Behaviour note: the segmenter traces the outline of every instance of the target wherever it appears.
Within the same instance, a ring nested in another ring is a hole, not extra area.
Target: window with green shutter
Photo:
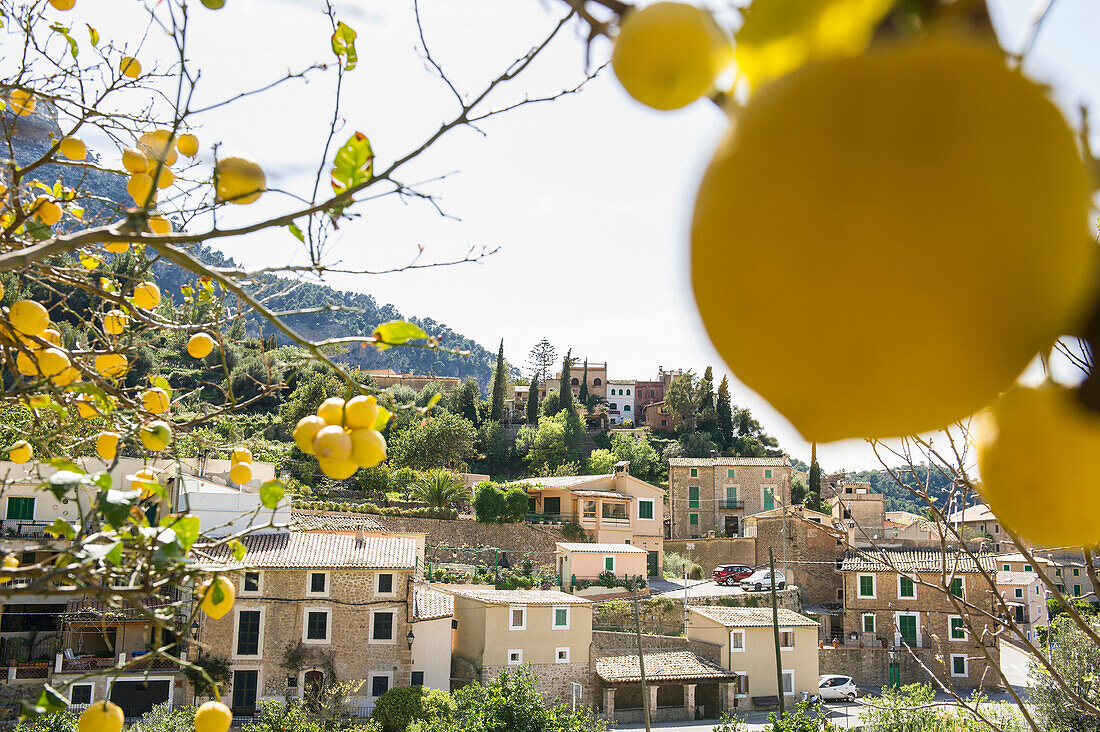
[[[770,490],[765,488],[764,490],[763,503],[763,510],[770,510],[775,507],[774,502],[774,497]]]
[[[863,622],[863,632],[868,633],[875,633],[875,615],[871,614],[866,614],[862,616]]]
[[[965,640],[966,636],[966,631],[963,619],[960,617],[955,616],[950,618],[950,637],[954,640]]]
[[[1011,569],[1011,565],[1007,564],[1003,564],[1002,567],[1003,571],[1010,571]]]
[[[690,471],[690,477],[698,477],[698,470],[695,468],[691,468]]]
[[[638,514],[640,519],[654,519],[654,502],[651,500],[639,500],[638,507]]]
[[[612,556],[605,556],[605,571],[611,572],[615,572],[615,558]]]
[[[1081,586],[1079,585],[1074,585],[1074,589],[1073,594],[1076,598],[1077,597],[1081,596]]]
[[[772,478],[772,470],[770,469],[765,469],[764,473],[764,477],[767,478]]]
[[[9,497],[7,500],[7,507],[6,518],[12,520],[33,520],[34,516],[34,507],[35,499],[32,497]]]
[[[875,593],[875,584],[874,577],[870,575],[859,576],[859,595],[862,597],[874,597]]]
[[[688,488],[688,506],[691,508],[698,508],[700,504],[700,490],[698,486],[692,486]]]
[[[915,588],[912,579],[902,576],[899,579],[899,597],[906,598],[915,598]]]
[[[917,618],[913,615],[899,615],[897,619],[899,632],[904,642],[911,647],[917,646]]]
[[[568,619],[568,608],[555,608],[554,613],[554,626],[559,628],[564,627],[568,627],[569,622]]]
[[[735,477],[735,469],[731,468],[730,468],[728,469],[727,470],[727,478],[731,479]]]
[[[963,598],[963,578],[957,577],[951,581],[950,591],[952,595],[959,598]]]
[[[690,513],[689,516],[689,524],[693,526],[697,526],[699,522],[699,518],[697,513]]]
[[[1025,563],[1024,567],[1024,571],[1027,572],[1031,572],[1032,570],[1032,566]]]
[[[737,486],[726,486],[726,499],[728,503],[736,502],[737,498]]]
[[[954,655],[952,658],[952,670],[954,675],[959,676],[963,676],[967,675],[966,658],[964,655]]]

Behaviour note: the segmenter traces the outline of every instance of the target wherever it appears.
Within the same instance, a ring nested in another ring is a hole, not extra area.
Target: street
[[[746,594],[737,586],[731,587],[717,584],[709,578],[701,580],[687,580],[687,596],[695,597],[725,596]],[[685,580],[676,578],[666,578],[658,579],[654,578],[648,581],[651,596],[660,596],[683,597],[685,590]],[[766,598],[769,593],[754,593]]]

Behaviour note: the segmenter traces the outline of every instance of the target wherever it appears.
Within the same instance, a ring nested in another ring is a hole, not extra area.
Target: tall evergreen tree
[[[572,411],[573,405],[573,397],[571,389],[571,349],[569,349],[563,361],[559,387],[559,395],[557,411],[564,409]]]
[[[507,382],[507,375],[503,349],[503,340],[501,340],[498,352],[496,366],[492,384],[490,420],[495,421],[499,421],[503,418],[505,402],[505,394]]]
[[[816,453],[816,442],[811,443],[811,461],[808,478],[809,482],[807,494],[806,505],[813,503],[815,508],[819,507],[821,503],[821,469],[818,463]]]
[[[723,376],[718,390],[716,411],[717,415],[717,430],[723,443],[723,447],[727,448],[733,443],[733,415],[728,382],[728,378]]]
[[[703,376],[699,383],[699,402],[698,411],[699,415],[698,422],[700,429],[711,431],[716,429],[716,416],[713,377],[713,370],[711,366],[707,366]]]
[[[538,423],[539,411],[539,383],[536,381],[529,386],[528,401],[526,407],[526,420],[528,424],[534,425]]]
[[[587,405],[589,397],[587,383],[588,377],[587,358],[585,358],[584,363],[583,376],[581,382],[578,399],[581,405]]]

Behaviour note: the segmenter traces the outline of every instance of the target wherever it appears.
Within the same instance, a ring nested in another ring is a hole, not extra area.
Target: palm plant
[[[412,486],[411,497],[416,500],[421,501],[432,507],[445,508],[456,502],[470,500],[470,494],[469,489],[461,483],[455,474],[445,470],[435,470],[427,473],[417,482]]]

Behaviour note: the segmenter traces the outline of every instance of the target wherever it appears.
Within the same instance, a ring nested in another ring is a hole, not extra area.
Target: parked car
[[[735,586],[742,580],[750,576],[753,572],[752,568],[744,565],[734,564],[720,564],[712,571],[712,578],[716,583],[731,586]]]
[[[854,701],[859,694],[859,690],[852,678],[840,675],[822,675],[819,679],[819,685],[818,692],[823,700],[845,700],[850,702]]]
[[[768,568],[756,571],[741,581],[741,588],[745,591],[761,591],[766,589],[770,590],[774,581],[776,589],[782,589],[786,586],[784,573],[776,569],[774,575],[770,575]]]

